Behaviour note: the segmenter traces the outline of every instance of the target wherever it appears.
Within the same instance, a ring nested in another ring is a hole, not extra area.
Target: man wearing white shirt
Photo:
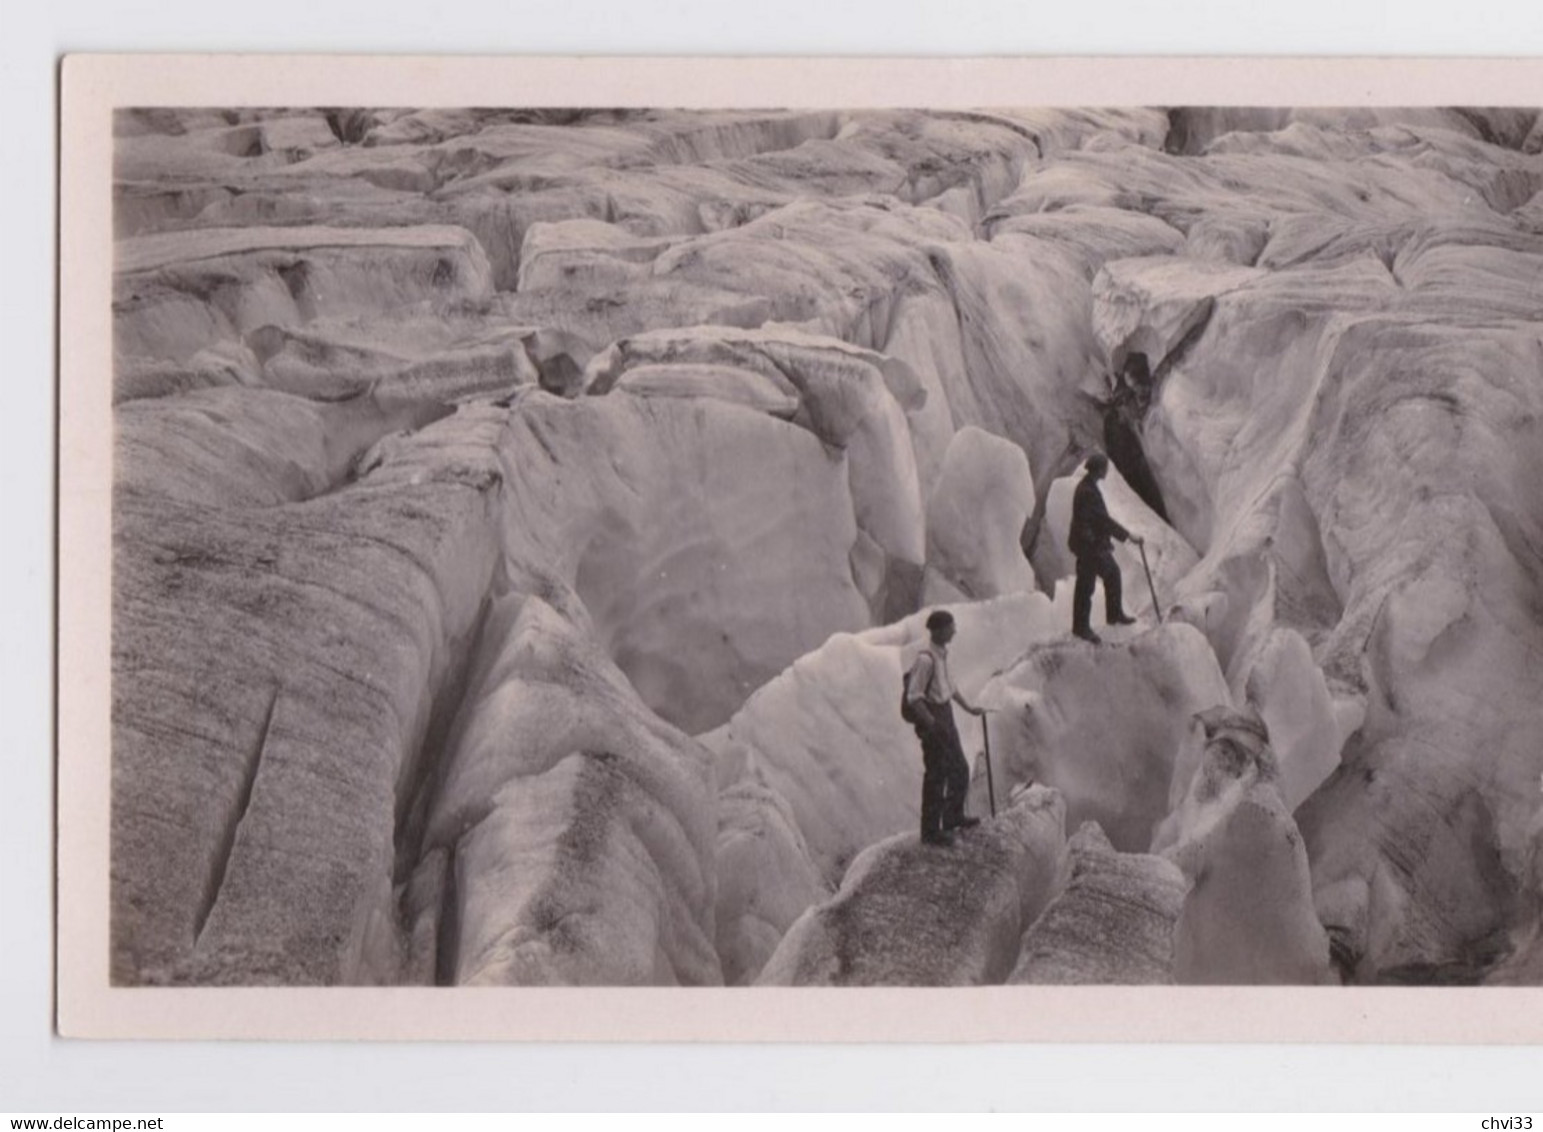
[[[966,817],[963,811],[971,775],[954,720],[951,703],[956,702],[969,713],[979,716],[984,712],[966,701],[954,686],[948,668],[948,645],[958,631],[952,614],[941,610],[931,613],[926,623],[931,639],[910,670],[905,694],[923,750],[924,770],[921,805],[921,839],[924,844],[946,846],[953,842],[952,830],[979,825],[979,819]]]

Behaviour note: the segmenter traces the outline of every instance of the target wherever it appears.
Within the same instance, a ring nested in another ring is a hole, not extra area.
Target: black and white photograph
[[[1040,988],[1301,988],[1321,997],[1384,988],[1538,988],[1543,982],[1543,123],[1538,105],[799,105],[777,106],[117,104],[111,114],[110,370],[93,377],[110,406],[110,633],[104,967],[111,988],[743,988],[732,1009],[751,1012],[768,988],[922,988],[1023,995]]]

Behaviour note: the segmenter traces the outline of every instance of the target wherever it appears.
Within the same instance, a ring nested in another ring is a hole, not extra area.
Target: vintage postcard
[[[66,1036],[606,1040],[1539,1042],[1543,1025],[1543,65],[1536,61],[455,59],[77,56],[64,63],[62,143],[58,1007]]]

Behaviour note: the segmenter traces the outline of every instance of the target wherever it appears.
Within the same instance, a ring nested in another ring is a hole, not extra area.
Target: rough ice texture
[[[1500,947],[1543,759],[1531,657],[1539,647],[1534,546],[1539,535],[1533,471],[1540,349],[1535,297],[1523,299],[1524,279],[1536,280],[1543,244],[1507,214],[1536,191],[1537,160],[1415,117],[1361,134],[1328,131],[1335,145],[1303,150],[1305,135],[1251,134],[1249,148],[1196,160],[1138,155],[1115,178],[1100,154],[1077,158],[1099,192],[1151,194],[1148,210],[1180,223],[1208,213],[1229,179],[1247,184],[1247,195],[1225,192],[1234,209],[1269,219],[1271,235],[1257,261],[1268,273],[1217,292],[1210,316],[1162,373],[1142,435],[1177,527],[1205,557],[1177,595],[1214,643],[1231,686],[1268,715],[1291,697],[1265,685],[1282,660],[1277,630],[1294,629],[1309,645],[1337,721],[1365,712],[1342,753],[1308,749],[1346,734],[1324,716],[1324,697],[1297,675],[1307,715],[1292,742],[1303,766],[1294,795],[1330,766],[1336,769],[1301,810],[1319,913],[1334,935],[1341,964],[1357,979],[1473,979]]]
[[[1543,808],[1540,808],[1532,823],[1526,869],[1521,897],[1521,908],[1512,931],[1510,955],[1486,978],[1486,982],[1501,985],[1537,985],[1543,982]]]
[[[1543,577],[1542,420],[1543,126],[1535,109],[1436,108],[909,111],[160,109],[115,115],[112,977],[119,983],[753,982],[794,921],[833,893],[855,856],[915,827],[921,755],[896,701],[927,607],[946,603],[960,616],[955,676],[988,707],[999,802],[1030,776],[1058,788],[1073,823],[1098,820],[1127,864],[1166,819],[1213,869],[1186,899],[1176,961],[1182,979],[1319,979],[1318,922],[1340,978],[1361,982],[1536,982]],[[1110,510],[1146,538],[1158,611],[1133,548],[1117,550],[1137,628],[1108,630],[1101,649],[1070,641],[1066,494],[1087,450],[1106,445],[1112,418],[1147,464],[1167,522],[1111,473]],[[1191,714],[1219,705],[1253,713],[1268,731],[1275,775],[1191,799],[1206,752],[1186,731]],[[1067,978],[1165,977],[1139,930],[1128,966],[1040,955]],[[985,812],[979,723],[964,719],[974,813]],[[943,978],[1006,977],[993,945]],[[562,640],[557,669],[520,649]],[[1244,898],[1270,890],[1280,922]]]
[[[977,600],[1037,588],[1033,570],[1023,555],[1019,535],[1034,510],[1034,487],[1027,460],[1016,446],[979,429],[967,426],[954,435],[927,504],[927,566],[966,598]]]
[[[478,984],[712,984],[722,980],[713,938],[715,813],[711,757],[706,750],[650,713],[618,670],[578,625],[538,598],[513,596],[490,609],[457,724],[449,739],[447,772],[427,815],[422,846],[454,849],[455,955],[443,957],[452,982]]]
[[[1137,633],[1126,641],[1095,646],[1065,637],[1036,646],[992,682],[987,703],[999,709],[990,716],[993,758],[998,790],[1025,782],[1041,782],[1056,788],[1065,798],[1069,822],[1097,821],[1121,852],[1146,852],[1155,826],[1169,813],[1170,783],[1181,742],[1192,714],[1230,701],[1206,639],[1188,625],[1171,625]]]
[[[154,490],[138,480],[142,454],[120,438],[121,483],[115,495],[113,835],[113,973],[122,982],[337,983],[397,978],[368,959],[374,925],[392,923],[398,805],[415,775],[436,699],[453,684],[498,558],[494,452],[488,443],[456,445],[457,462],[441,462],[428,442],[432,427],[408,439],[345,490],[296,499],[254,498],[254,483],[284,484],[291,451],[248,434],[256,472],[209,481],[199,493]]]
[[[854,350],[838,339],[795,331],[733,331],[703,328],[685,333],[656,333],[623,340],[592,360],[587,379],[591,393],[605,393],[615,386],[635,392],[649,387],[627,382],[635,367],[656,375],[661,361],[693,365],[693,378],[705,390],[743,388],[747,378],[729,376],[742,371],[760,375],[798,403],[788,420],[843,456],[847,491],[862,542],[878,559],[873,570],[855,575],[876,618],[914,609],[925,546],[921,491],[905,410],[920,402],[921,391],[907,368],[894,362],[884,366],[871,351]],[[753,463],[740,455],[748,473],[757,473]],[[800,552],[795,539],[786,553]]]
[[[1168,984],[1174,981],[1174,933],[1189,883],[1175,865],[1158,856],[1117,852],[1095,823],[1085,823],[1069,841],[1069,876],[1066,884],[1025,934],[1018,963],[1008,981],[1017,984]]]
[[[790,928],[759,978],[758,985],[827,986],[951,986],[1002,983],[1012,970],[1024,925],[1033,921],[1050,895],[1065,849],[1064,810],[1055,791],[1032,787],[1006,813],[962,835],[952,847],[924,846],[914,834],[900,835],[870,847],[854,862],[834,899],[808,911]]]
[[[568,401],[535,392],[519,402],[502,449],[506,470],[506,556],[521,567],[554,572],[574,587],[594,621],[597,636],[651,708],[692,733],[723,723],[750,692],[833,631],[865,627],[871,615],[850,565],[858,538],[847,457],[791,422],[716,399],[642,396],[626,393]]]
[[[1193,720],[1189,745],[1175,773],[1175,789],[1187,778],[1182,798],[1158,832],[1153,846],[1180,866],[1190,884],[1175,930],[1175,978],[1180,983],[1263,984],[1332,982],[1328,937],[1314,912],[1306,849],[1276,785],[1278,770],[1262,723],[1255,715],[1219,708],[1200,713]]]
[[[828,898],[833,887],[824,881],[800,833],[796,816],[786,800],[771,787],[746,779],[727,788],[719,795],[720,825],[717,859],[719,893],[716,913],[717,943],[727,985],[745,985],[756,978],[787,930],[807,908]]]
[[[114,304],[115,348],[120,355],[179,360],[223,339],[237,338],[266,326],[292,326],[320,318],[357,315],[428,300],[465,301],[491,296],[492,273],[481,246],[466,230],[449,227],[375,230],[320,228],[245,229],[168,233],[119,241]]]

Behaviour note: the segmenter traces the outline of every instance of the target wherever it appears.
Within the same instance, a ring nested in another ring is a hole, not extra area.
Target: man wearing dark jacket
[[[1106,623],[1125,625],[1135,622],[1123,612],[1121,574],[1113,554],[1111,538],[1144,542],[1110,517],[1097,483],[1108,471],[1108,457],[1096,452],[1085,462],[1086,473],[1075,489],[1068,545],[1076,559],[1076,574],[1073,601],[1073,634],[1096,645],[1102,639],[1089,627],[1093,592],[1096,579],[1104,583]]]

